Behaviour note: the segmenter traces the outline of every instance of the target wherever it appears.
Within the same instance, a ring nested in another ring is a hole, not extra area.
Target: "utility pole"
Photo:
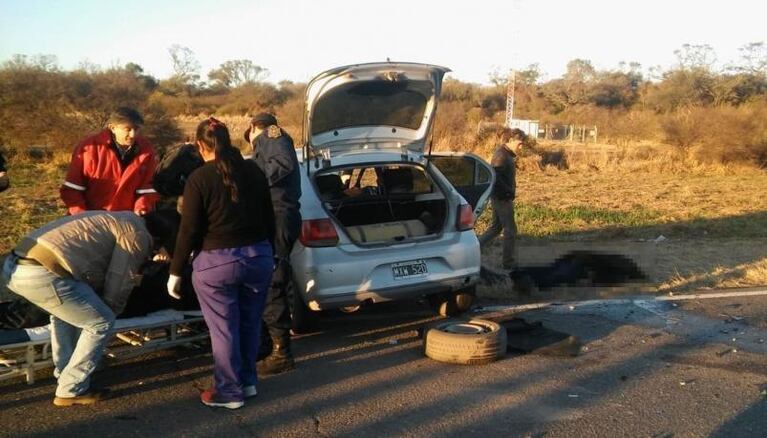
[[[507,83],[507,92],[506,111],[506,115],[505,126],[510,128],[513,118],[514,103],[515,91],[515,70],[511,69]]]

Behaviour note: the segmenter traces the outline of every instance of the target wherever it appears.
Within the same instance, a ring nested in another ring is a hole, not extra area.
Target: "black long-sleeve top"
[[[514,200],[516,192],[516,182],[515,178],[516,170],[515,164],[516,154],[508,149],[502,144],[496,150],[491,160],[491,164],[495,171],[496,175],[495,183],[491,195],[493,199],[504,200]]]
[[[223,178],[215,167],[215,161],[210,161],[192,172],[185,185],[183,196],[182,219],[170,271],[174,275],[181,275],[183,267],[192,251],[241,247],[267,239],[273,242],[275,230],[274,214],[268,183],[264,174],[254,162],[249,160],[243,160],[238,163],[240,168],[239,203],[232,202],[229,188],[224,185]]]

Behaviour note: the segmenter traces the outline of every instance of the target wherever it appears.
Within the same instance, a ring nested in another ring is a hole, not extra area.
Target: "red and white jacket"
[[[87,210],[132,211],[138,214],[151,211],[159,198],[152,186],[152,178],[156,167],[157,161],[154,149],[146,138],[137,136],[134,142],[139,149],[132,161],[122,170],[118,156],[111,145],[113,140],[110,130],[107,129],[85,139],[75,147],[66,178],[60,189],[60,195],[70,214],[76,214]]]

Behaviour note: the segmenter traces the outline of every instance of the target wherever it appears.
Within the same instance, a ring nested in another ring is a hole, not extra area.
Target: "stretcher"
[[[151,313],[145,316],[116,320],[114,329],[115,335],[106,349],[106,355],[111,358],[127,358],[186,344],[194,344],[208,340],[209,336],[208,331],[200,311],[180,311],[169,309]],[[50,330],[48,325],[29,329],[8,330],[0,331],[0,381],[20,376],[24,376],[28,384],[34,383],[36,370],[52,368]]]

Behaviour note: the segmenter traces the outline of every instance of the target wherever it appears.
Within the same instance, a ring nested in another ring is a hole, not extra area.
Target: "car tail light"
[[[458,231],[463,231],[473,229],[475,220],[473,211],[471,205],[467,204],[463,204],[459,206],[458,214],[457,227]]]
[[[335,246],[338,242],[338,236],[335,227],[330,219],[327,218],[323,219],[303,220],[299,239],[302,244],[307,247],[320,247]]]

